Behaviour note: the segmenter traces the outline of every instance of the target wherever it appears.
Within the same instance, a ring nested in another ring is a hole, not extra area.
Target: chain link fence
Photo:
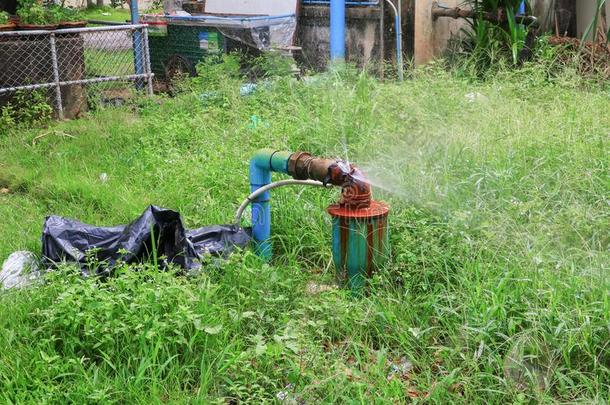
[[[149,96],[153,92],[152,83],[153,76],[150,66],[147,25],[123,25],[117,26],[63,29],[50,31],[18,31],[0,32],[0,105],[7,103],[18,92],[46,91],[48,99],[55,109],[58,119],[75,117],[89,105],[93,94],[102,94],[106,92],[117,94],[131,88],[146,91]]]

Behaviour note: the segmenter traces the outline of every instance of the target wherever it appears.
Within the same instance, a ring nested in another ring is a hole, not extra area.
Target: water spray
[[[365,286],[366,278],[372,276],[377,269],[384,264],[389,256],[389,230],[387,221],[389,208],[386,204],[373,200],[370,184],[363,173],[356,167],[342,160],[315,157],[307,152],[289,152],[263,149],[256,152],[250,162],[250,181],[251,193],[238,209],[235,222],[239,224],[245,208],[252,203],[252,234],[255,252],[266,261],[272,258],[270,196],[269,191],[274,188],[289,185],[301,185],[323,187],[337,186],[342,188],[340,201],[326,208],[332,219],[332,245],[333,259],[340,283],[358,293]],[[294,179],[271,182],[271,172],[286,173]]]

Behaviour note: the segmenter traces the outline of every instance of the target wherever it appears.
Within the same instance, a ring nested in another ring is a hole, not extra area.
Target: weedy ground
[[[45,215],[57,214],[100,225],[127,223],[151,203],[181,211],[189,227],[229,222],[248,189],[248,160],[256,149],[266,147],[345,157],[365,168],[376,185],[375,196],[391,204],[392,262],[373,279],[366,297],[354,300],[347,291],[327,287],[334,281],[330,245],[330,222],[324,208],[338,198],[338,192],[318,189],[282,189],[273,192],[272,205],[275,258],[267,265],[248,251],[234,254],[228,261],[208,264],[203,275],[190,279],[144,265],[138,269],[119,268],[110,280],[83,279],[75,269],[63,268],[49,273],[42,285],[0,294],[0,401],[18,403],[255,403],[266,402],[307,403],[502,403],[563,402],[604,403],[610,395],[609,169],[610,97],[607,85],[584,82],[568,71],[552,76],[544,67],[529,65],[479,81],[432,66],[412,73],[404,83],[382,82],[357,72],[340,70],[299,81],[288,78],[269,80],[249,96],[240,96],[240,79],[235,62],[209,66],[175,98],[140,99],[120,108],[101,108],[80,120],[51,124],[49,128],[5,129],[0,145],[0,259],[19,248],[40,252],[39,238]]]

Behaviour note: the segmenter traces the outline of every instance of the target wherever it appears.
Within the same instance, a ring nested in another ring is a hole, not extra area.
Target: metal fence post
[[[150,56],[149,50],[148,29],[147,27],[143,27],[144,47],[145,68],[145,72],[148,76],[147,77],[147,95],[153,95],[153,77],[151,69]]]
[[[61,95],[61,89],[59,72],[58,63],[55,34],[50,32],[50,40],[51,54],[53,73],[53,77],[55,85],[56,107],[58,113],[58,117],[61,121],[64,119],[62,98]]]
[[[139,75],[144,73],[143,58],[142,54],[143,49],[142,44],[141,32],[137,29],[132,29],[132,34],[134,53],[134,58],[135,74]],[[130,0],[131,8],[131,24],[135,25],[139,23],[138,0]],[[135,82],[137,90],[141,90],[144,86],[143,85],[143,81],[144,80],[140,79]]]

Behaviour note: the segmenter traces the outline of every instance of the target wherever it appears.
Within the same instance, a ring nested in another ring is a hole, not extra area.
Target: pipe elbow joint
[[[279,151],[274,149],[267,148],[256,151],[250,161],[250,181],[251,185],[256,185],[260,186],[268,184],[271,182],[271,172],[287,173],[288,167],[288,160],[291,154],[290,152]]]

